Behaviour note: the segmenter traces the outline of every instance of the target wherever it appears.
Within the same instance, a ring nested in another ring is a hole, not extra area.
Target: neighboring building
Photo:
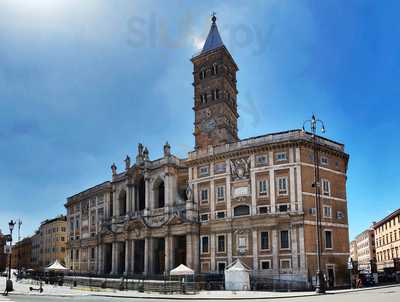
[[[38,268],[43,268],[52,264],[56,260],[65,265],[65,258],[67,238],[66,227],[66,216],[61,215],[55,218],[46,220],[42,222],[36,235],[35,234],[33,239],[34,243],[34,253],[35,263]],[[40,235],[40,240],[39,238],[37,235]]]
[[[358,262],[358,270],[362,270],[371,271],[371,264],[376,262],[376,257],[375,240],[374,229],[370,228],[357,235],[355,239],[351,244],[351,256],[353,260]]]
[[[351,257],[353,261],[358,261],[357,246],[357,242],[356,240],[352,240],[350,243],[350,257]]]
[[[385,269],[390,269],[394,268],[395,262],[399,260],[400,256],[400,209],[398,209],[381,220],[373,225],[375,233],[375,240],[377,261],[377,265],[378,271],[382,271]]]
[[[5,236],[2,233],[0,229],[0,272],[3,272],[6,268],[8,266],[7,263],[7,256],[4,252],[4,247],[7,243],[6,242]]]
[[[41,265],[40,260],[40,254],[41,240],[41,236],[39,231],[36,231],[34,235],[31,237],[32,241],[32,253],[31,258],[32,268],[36,269],[40,269]]]
[[[214,17],[210,32],[201,53],[192,58],[194,72],[195,150],[189,153],[187,159],[181,159],[171,154],[171,148],[168,143],[164,145],[164,157],[150,161],[149,151],[140,144],[133,166],[127,155],[124,171],[118,173],[116,165],[112,165],[112,179],[68,198],[66,204],[68,225],[67,266],[79,272],[94,272],[110,274],[162,274],[183,263],[199,272],[221,272],[238,257],[258,276],[296,281],[302,284],[309,284],[316,271],[316,243],[313,151],[312,134],[298,130],[293,130],[244,139],[238,139],[237,121],[238,117],[236,75],[238,67],[221,40]],[[322,229],[322,271],[326,274],[330,286],[340,286],[347,283],[346,268],[349,252],[346,177],[349,156],[345,152],[343,144],[318,136],[317,141],[319,150]]]
[[[16,269],[28,269],[32,268],[31,260],[32,256],[32,242],[31,237],[27,237],[16,243],[15,244],[12,248],[11,259],[11,268]]]

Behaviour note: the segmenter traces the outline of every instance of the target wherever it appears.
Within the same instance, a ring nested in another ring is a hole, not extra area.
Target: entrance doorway
[[[110,274],[112,269],[112,244],[110,243],[104,245],[104,273],[106,274]]]
[[[135,240],[134,251],[134,273],[137,274],[142,274],[144,271],[145,251],[145,240]]]
[[[334,288],[335,284],[335,277],[334,266],[330,265],[331,266],[327,266],[327,282],[328,288]]]
[[[118,257],[118,268],[117,272],[120,276],[121,275],[125,272],[125,243],[118,243],[119,247],[118,252],[119,250]]]
[[[175,238],[174,261],[174,267],[176,267],[180,265],[181,264],[185,264],[186,266],[186,236],[182,235],[184,236],[177,236],[173,237]]]
[[[157,274],[163,274],[165,270],[165,239],[163,238],[154,238],[154,265],[154,273]]]

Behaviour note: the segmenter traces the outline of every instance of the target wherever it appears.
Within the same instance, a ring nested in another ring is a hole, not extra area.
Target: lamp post
[[[13,291],[13,286],[11,278],[11,249],[10,251],[9,258],[8,275],[8,279],[6,282],[6,291],[7,293],[11,291]],[[12,234],[14,227],[15,223],[12,219],[9,223],[10,237],[10,248],[12,248]]]
[[[319,159],[317,137],[317,127],[321,125],[321,132],[324,133],[325,129],[324,122],[316,118],[313,113],[311,120],[304,121],[303,126],[303,132],[305,132],[305,126],[309,124],[312,136],[313,149],[314,173],[314,181],[313,185],[315,192],[316,223],[316,236],[317,258],[316,285],[316,292],[320,294],[324,294],[326,289],[325,279],[321,267],[321,213],[320,190],[320,186],[319,163]]]

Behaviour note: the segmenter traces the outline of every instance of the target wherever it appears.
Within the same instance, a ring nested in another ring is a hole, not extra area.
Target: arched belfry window
[[[218,73],[218,67],[217,63],[214,63],[212,67],[212,69],[213,75],[217,75]]]
[[[122,216],[122,215],[126,215],[127,196],[127,195],[125,190],[121,190],[121,193],[120,191],[118,199],[119,211],[119,215]]]
[[[203,68],[201,68],[200,73],[200,79],[204,79],[206,76],[206,70],[203,66]]]
[[[250,214],[250,210],[249,206],[245,205],[240,205],[234,208],[234,215],[235,217],[240,216],[245,216]]]

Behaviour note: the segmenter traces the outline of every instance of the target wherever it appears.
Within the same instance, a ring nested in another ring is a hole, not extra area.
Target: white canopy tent
[[[68,269],[61,264],[58,260],[55,260],[54,263],[49,266],[45,268],[45,271],[52,271],[61,272],[68,271]]]
[[[231,264],[231,265],[226,268],[225,273],[225,289],[227,290],[238,291],[250,290],[250,282],[249,269],[238,259]]]
[[[194,271],[188,267],[182,264],[179,265],[179,266],[174,269],[170,271],[170,275],[173,276],[190,276],[194,275]]]

